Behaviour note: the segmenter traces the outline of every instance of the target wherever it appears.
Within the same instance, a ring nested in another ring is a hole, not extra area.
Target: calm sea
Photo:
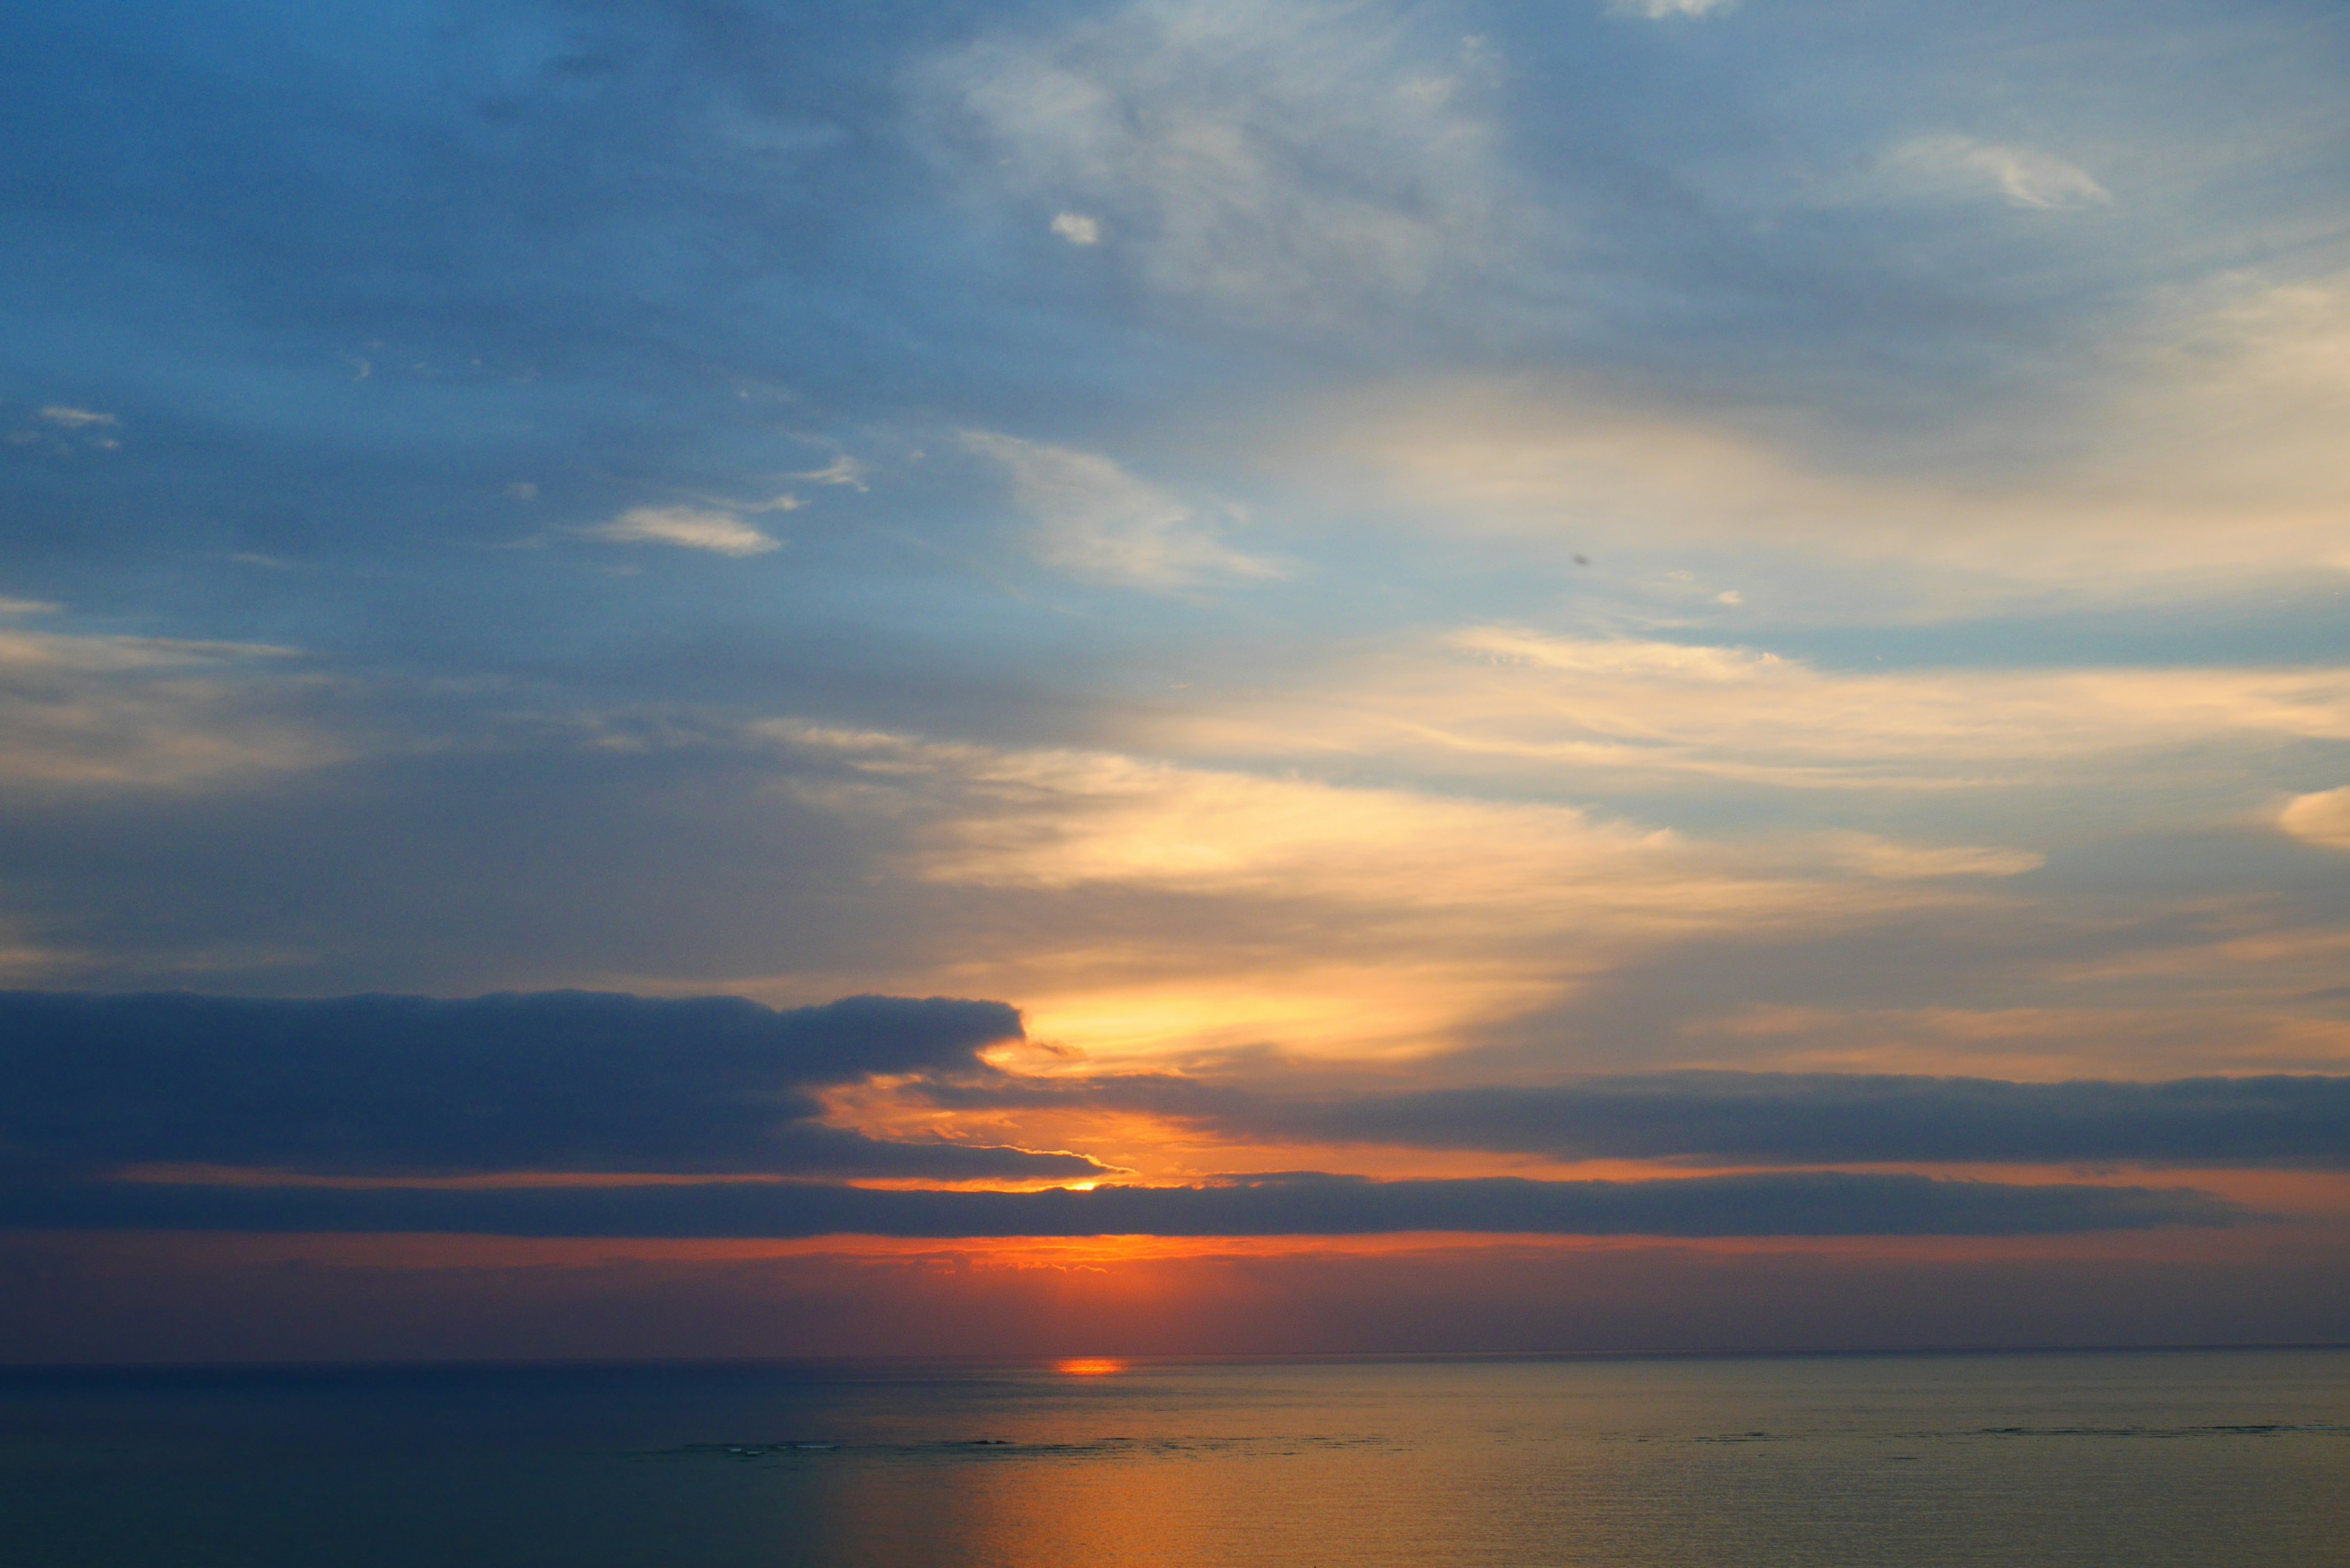
[[[2262,1564],[2267,1568],[2350,1563],[2350,1351],[1611,1360],[1506,1359],[1029,1366],[435,1368],[213,1373],[0,1373],[0,1559],[8,1568],[376,1565],[1267,1565],[1442,1564],[1777,1565]]]

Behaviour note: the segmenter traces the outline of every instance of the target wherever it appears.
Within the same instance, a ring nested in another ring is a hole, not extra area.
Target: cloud
[[[2279,813],[2278,823],[2284,832],[2310,843],[2339,849],[2350,849],[2350,786],[2294,796]]]
[[[1727,12],[1738,0],[1610,0],[1609,9],[1617,14],[1635,16],[1655,20],[1680,17],[1697,18]]]
[[[2042,868],[2046,857],[2038,852],[1964,846],[1918,846],[1885,840],[1867,834],[1826,835],[1822,843],[1843,863],[1868,876],[1893,880],[1962,877],[2004,877],[2022,875]]]
[[[1268,6],[1230,0],[1138,0],[1043,32],[1004,28],[918,68],[912,78],[941,156],[954,161],[971,187],[1114,230],[1148,286],[1286,325],[1340,322],[1366,306],[1412,297],[1480,274],[1501,249],[1514,206],[1494,150],[1496,131],[1475,106],[1485,74],[1483,42],[1427,30],[1404,5],[1313,0]]]
[[[221,1186],[143,1182],[0,1182],[0,1228],[481,1233],[520,1236],[789,1237],[843,1234],[925,1237],[1342,1235],[1440,1231],[1605,1236],[2014,1236],[2230,1224],[2245,1216],[2227,1202],[2192,1190],[2060,1184],[2026,1186],[1907,1176],[1804,1172],[1619,1182],[1485,1179],[1388,1181],[1308,1173],[1245,1179],[1213,1186],[1013,1192],[891,1190],[810,1185],[733,1183],[583,1189],[461,1189]]]
[[[919,856],[921,875],[935,881],[1060,889],[1104,884],[1256,898],[1313,898],[1519,923],[1542,915],[1648,919],[1679,929],[1732,912],[1748,916],[1789,892],[1770,862],[1741,864],[1720,848],[1627,822],[1601,820],[1571,806],[1486,800],[1176,765],[1105,753],[1001,750],[771,721],[756,732],[814,754],[830,753],[857,782],[842,788],[811,781],[809,801],[909,817],[927,803],[937,809]],[[1838,860],[1866,859],[1887,846],[1836,843]]]
[[[1019,943],[992,941],[983,921],[957,940],[971,983],[1021,997],[1045,1036],[1098,1052],[1132,1053],[1273,1042],[1304,1052],[1427,1050],[1469,1023],[1537,1009],[1633,955],[1712,932],[1816,930],[1982,895],[1934,878],[2013,874],[2033,863],[2025,853],[1918,851],[1848,834],[1751,843],[1709,842],[1562,805],[1314,780],[1284,766],[1265,774],[1091,751],[996,748],[772,720],[750,730],[789,757],[784,787],[801,803],[899,836],[889,857],[911,882],[969,894],[974,909],[1024,909]]]
[[[580,992],[500,995],[457,1002],[399,996],[257,1001],[183,994],[107,995],[21,992],[0,993],[0,1073],[13,1087],[0,1108],[0,1149],[19,1165],[72,1169],[183,1163],[313,1173],[436,1175],[512,1171],[758,1173],[1003,1179],[1100,1175],[1080,1157],[943,1142],[884,1143],[821,1125],[817,1089],[881,1074],[981,1070],[980,1051],[1021,1037],[1019,1015],[1003,1003],[868,996],[781,1012],[733,997],[672,1001]]]
[[[68,430],[81,430],[92,427],[113,427],[119,423],[116,415],[62,405],[50,405],[40,410],[40,417],[46,421]]]
[[[2156,1082],[2013,1082],[1977,1078],[1699,1071],[1586,1078],[1565,1083],[1314,1096],[1160,1075],[916,1087],[916,1096],[954,1106],[1075,1104],[1139,1112],[1208,1128],[1227,1138],[1538,1154],[1560,1159],[1674,1159],[1776,1164],[1957,1163],[2350,1167],[2350,1076],[2203,1077]]]
[[[2339,272],[2282,284],[2239,272],[2142,296],[2138,312],[2074,354],[2033,405],[1995,404],[1938,432],[1906,435],[1893,462],[1877,438],[1858,441],[1766,403],[1693,409],[1573,377],[1415,378],[1347,394],[1269,432],[1260,459],[1329,505],[1350,505],[1458,549],[1465,536],[1497,551],[1513,543],[1604,554],[1611,568],[1684,566],[1691,550],[1730,563],[1747,598],[1815,621],[1845,625],[1969,618],[2005,610],[2210,601],[2258,586],[2306,592],[2309,573],[2350,571],[2340,519],[2350,494],[2334,453],[2350,378],[2350,275]],[[1688,598],[1624,604],[1633,613],[1687,614]]]
[[[1101,237],[1100,225],[1096,219],[1083,214],[1065,212],[1055,215],[1050,224],[1051,232],[1075,245],[1088,246],[1097,244]]]
[[[1226,757],[1383,757],[1441,774],[1553,779],[1570,767],[1592,788],[1617,780],[1681,778],[1809,790],[1984,790],[2074,779],[2131,757],[2228,749],[2241,767],[2257,768],[2255,749],[2350,740],[2350,671],[2334,668],[1835,670],[1750,648],[1626,637],[1559,636],[1488,624],[1358,659],[1294,691],[1261,692],[1150,724],[1147,739],[1161,750]],[[1893,846],[1846,839],[1846,854],[1887,872],[1940,862],[1951,872],[2029,870],[2029,852],[1995,847]]]
[[[1891,189],[1919,195],[1996,194],[2010,206],[2039,211],[2111,203],[2111,194],[2084,170],[2060,158],[2030,148],[1987,143],[1960,134],[1917,138],[1894,149],[1880,161],[1880,176]]]
[[[861,461],[845,452],[837,452],[831,462],[816,470],[792,472],[785,476],[812,483],[847,486],[862,493],[868,488],[866,480],[868,470]]]
[[[611,522],[583,531],[589,536],[615,544],[659,544],[712,552],[732,557],[745,557],[780,549],[780,542],[744,522],[733,512],[682,505],[639,507],[627,510]]]
[[[1136,587],[1168,590],[1219,578],[1268,578],[1283,575],[1272,563],[1231,550],[1216,537],[1214,528],[1191,507],[1134,478],[1105,456],[984,432],[965,432],[964,445],[1003,465],[1013,477],[1015,496],[1038,524],[1029,544],[1040,563],[1075,575]]]
[[[296,711],[311,682],[296,673],[270,669],[293,656],[289,649],[264,645],[0,630],[0,775],[8,790],[93,785],[194,787],[324,764],[348,755],[348,745],[303,720]]]

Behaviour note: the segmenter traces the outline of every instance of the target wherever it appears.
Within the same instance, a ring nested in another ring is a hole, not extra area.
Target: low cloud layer
[[[505,1189],[288,1188],[114,1182],[25,1183],[0,1189],[0,1228],[470,1233],[527,1236],[793,1238],[831,1234],[940,1237],[1340,1235],[1435,1231],[1609,1236],[2017,1236],[2231,1223],[2244,1216],[2230,1205],[2199,1192],[2079,1185],[2019,1186],[1912,1177],[1810,1172],[1630,1182],[1538,1182],[1509,1178],[1383,1182],[1316,1173],[1282,1174],[1217,1186],[1001,1192],[885,1190],[779,1182]]]
[[[2012,1083],[1995,1080],[1866,1075],[1692,1073],[1611,1079],[1560,1087],[1446,1090],[1336,1104],[1299,1117],[1299,1130],[1349,1140],[1546,1153],[1574,1158],[1684,1158],[1787,1162],[2136,1162],[2212,1165],[2350,1165],[2350,1077],[2193,1078],[2162,1083]]]
[[[1021,1036],[1018,1013],[1000,1002],[861,997],[783,1012],[736,997],[671,1001],[577,992],[501,995],[456,1002],[387,995],[305,1000],[0,992],[0,1067],[11,1087],[0,1108],[0,1147],[18,1168],[74,1170],[179,1163],[337,1174],[439,1175],[512,1171],[725,1173],[972,1178],[1070,1178],[1099,1172],[1084,1158],[943,1142],[885,1143],[820,1125],[815,1090],[875,1075],[976,1068],[978,1051]]]
[[[2114,1163],[2229,1167],[2350,1165],[2350,1077],[2279,1075],[2142,1083],[2095,1081],[2041,1083],[1899,1075],[1678,1072],[1586,1079],[1567,1084],[1457,1088],[1305,1099],[1263,1094],[1167,1075],[1135,1075],[1083,1084],[1010,1083],[984,1087],[931,1086],[922,1093],[951,1103],[1074,1103],[1166,1116],[1234,1137],[1544,1155],[1565,1159],[1610,1158],[1714,1160],[1773,1164],[1942,1163]]]

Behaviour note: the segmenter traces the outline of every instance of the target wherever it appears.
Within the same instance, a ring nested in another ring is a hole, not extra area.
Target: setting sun
[[[1123,1359],[1106,1357],[1078,1357],[1060,1360],[1053,1364],[1053,1370],[1061,1375],[1070,1376],[1104,1376],[1122,1374],[1129,1369],[1129,1363]]]

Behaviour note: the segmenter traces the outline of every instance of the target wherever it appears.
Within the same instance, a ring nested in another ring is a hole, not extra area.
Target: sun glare
[[[1061,1360],[1054,1364],[1054,1370],[1060,1375],[1073,1376],[1100,1376],[1118,1375],[1128,1370],[1128,1363],[1122,1359],[1105,1357],[1080,1357]]]

